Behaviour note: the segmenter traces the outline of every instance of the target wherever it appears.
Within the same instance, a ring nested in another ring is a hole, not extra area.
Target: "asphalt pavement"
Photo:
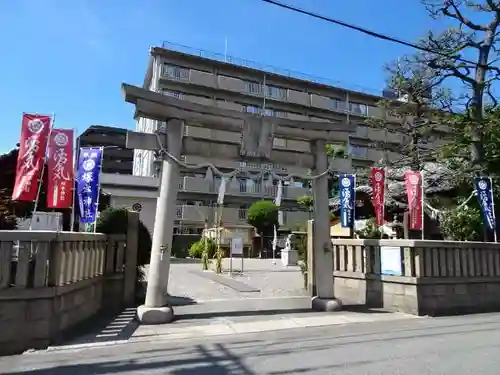
[[[132,342],[89,348],[41,351],[17,356],[0,358],[0,374],[63,375],[117,374],[126,375],[166,374],[181,375],[279,375],[312,374],[379,375],[470,375],[498,375],[500,370],[500,313],[455,317],[392,320],[270,331],[266,332],[144,342]]]

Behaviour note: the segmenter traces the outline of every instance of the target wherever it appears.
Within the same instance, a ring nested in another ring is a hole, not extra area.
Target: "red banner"
[[[44,162],[48,136],[50,131],[50,124],[51,118],[48,116],[43,116],[27,114],[23,114],[20,144],[17,162],[15,183],[13,189],[12,199],[20,201],[35,201],[38,189],[38,183],[41,176],[42,169]]]
[[[405,174],[405,182],[408,200],[409,214],[409,218],[408,229],[413,230],[423,230],[423,216],[422,218],[423,210],[422,187],[422,176],[420,172],[406,171]]]
[[[74,182],[73,151],[73,130],[69,129],[52,129],[49,139],[48,162],[47,208],[68,208],[72,207]]]
[[[376,225],[380,226],[384,225],[385,207],[385,173],[384,169],[380,168],[371,168],[372,202],[375,211],[376,219]]]

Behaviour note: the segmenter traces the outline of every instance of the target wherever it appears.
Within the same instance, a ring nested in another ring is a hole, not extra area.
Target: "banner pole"
[[[99,182],[97,187],[97,191],[96,206],[95,217],[93,229],[93,232],[96,233],[97,217],[98,219],[99,209],[100,194],[101,184],[101,180],[100,182],[102,171],[103,160],[104,147],[100,147],[101,153],[101,157],[99,171]]]
[[[353,205],[352,216],[353,214],[352,223],[352,229],[351,227],[352,235],[351,233],[352,238],[355,238],[355,232],[356,212],[356,174],[353,174],[353,196],[352,201]]]
[[[385,210],[386,196],[388,188],[388,181],[387,183],[388,177],[388,168],[385,166],[383,170],[384,170],[384,191],[382,199],[382,224],[384,227],[385,223]]]
[[[490,183],[490,189],[492,210],[492,214],[494,221],[493,233],[494,237],[494,242],[497,243],[497,226],[496,219],[495,206],[493,192],[493,181],[491,177],[489,177]]]
[[[71,210],[70,227],[70,231],[73,232],[75,227],[76,195],[77,172],[79,157],[79,141],[77,135],[77,129],[73,128],[74,134],[75,139],[74,140],[73,150],[74,154],[73,167],[73,174],[72,197],[72,205]]]
[[[30,219],[29,230],[32,231],[33,218],[36,213],[38,207],[43,181],[45,169],[45,165],[47,161],[47,152],[49,149],[51,134],[53,128],[55,123],[55,113],[53,113],[51,120],[48,134],[48,138],[46,142],[45,152],[44,155],[43,162],[37,188],[37,192],[33,208],[32,215]]]
[[[421,239],[424,240],[425,240],[425,224],[424,201],[425,197],[424,192],[424,172],[422,171],[420,171],[421,179],[421,218],[422,222]]]

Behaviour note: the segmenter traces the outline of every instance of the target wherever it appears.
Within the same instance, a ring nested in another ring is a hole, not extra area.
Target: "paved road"
[[[500,313],[464,317],[415,319],[314,328],[307,328],[252,334],[229,335],[209,338],[165,341],[154,343],[138,343],[79,350],[44,352],[0,359],[0,374],[65,375],[117,374],[124,375],[166,374],[179,375],[282,375],[305,374],[382,375],[429,375],[498,375],[500,366]]]

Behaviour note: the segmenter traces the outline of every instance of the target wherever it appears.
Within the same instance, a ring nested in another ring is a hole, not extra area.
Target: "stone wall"
[[[103,278],[95,278],[71,286],[59,288],[46,288],[42,291],[25,290],[18,293],[9,300],[3,295],[0,304],[0,354],[4,355],[18,353],[31,348],[38,349],[44,348],[77,323],[87,320],[96,314],[101,308],[101,302],[103,298]]]
[[[121,235],[106,236],[102,234],[63,232],[45,232],[0,231],[0,355],[17,354],[29,349],[41,349],[59,341],[65,337],[76,327],[90,320],[98,314],[119,312],[126,306],[133,304],[135,295],[138,215],[134,213],[129,215],[129,230],[127,236]],[[12,258],[12,245],[14,236],[22,239],[30,245],[21,247],[17,256]]]
[[[334,255],[334,286],[335,296],[345,304],[357,304],[414,314],[435,316],[494,311],[500,311],[500,245],[495,243],[393,240],[342,240],[332,240]],[[381,270],[380,246],[401,247],[402,276],[381,275]]]

